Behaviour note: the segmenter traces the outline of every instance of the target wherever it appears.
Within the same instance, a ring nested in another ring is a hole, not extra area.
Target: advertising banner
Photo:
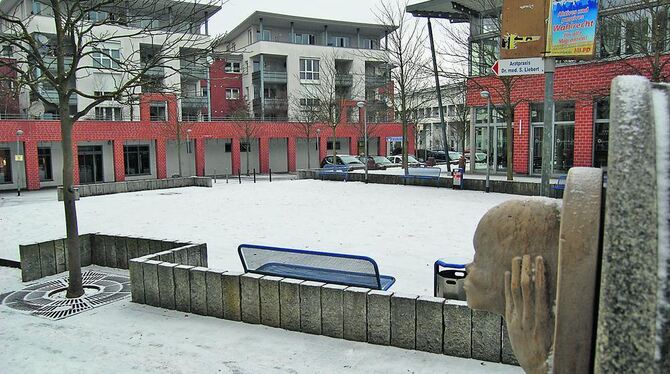
[[[504,0],[502,10],[501,35],[501,47],[500,54],[502,59],[508,59],[534,57],[542,57],[545,51],[546,17],[546,0]]]
[[[546,56],[557,57],[592,57],[595,49],[595,44],[596,22],[598,14],[598,0],[550,0],[549,18],[547,34],[547,52]]]

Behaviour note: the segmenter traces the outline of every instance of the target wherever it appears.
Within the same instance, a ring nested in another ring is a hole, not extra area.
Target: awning
[[[440,18],[447,19],[454,23],[461,22],[469,22],[469,17],[492,11],[494,7],[498,8],[502,7],[502,0],[431,0],[409,5],[408,4],[406,11],[416,17],[421,17]]]

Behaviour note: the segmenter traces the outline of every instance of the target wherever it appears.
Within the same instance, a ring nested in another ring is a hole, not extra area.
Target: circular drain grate
[[[11,308],[54,320],[65,318],[121,299],[130,296],[130,285],[128,276],[108,274],[95,271],[87,271],[82,274],[85,294],[77,299],[69,299],[65,297],[68,277],[62,278],[32,285],[22,290],[0,296],[0,302]]]

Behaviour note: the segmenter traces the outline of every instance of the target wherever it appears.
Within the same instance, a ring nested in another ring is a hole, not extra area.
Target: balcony
[[[152,67],[147,70],[144,74],[145,76],[155,78],[161,78],[161,79],[165,77],[165,71],[163,67],[162,66],[158,66],[156,67]]]
[[[42,59],[43,61],[45,66],[49,68],[50,71],[55,72],[57,71],[57,58],[53,56],[43,56]],[[69,69],[71,66],[73,61],[73,57],[66,57],[68,56],[64,57],[64,65],[65,69]]]
[[[208,97],[206,96],[184,96],[186,97],[182,97],[181,102],[182,107],[197,108],[204,108],[208,107]]]
[[[273,71],[263,71],[263,83],[287,84],[287,72]],[[252,74],[252,82],[260,82],[261,72],[257,71]]]
[[[192,64],[186,64],[181,66],[180,72],[182,79],[196,79],[198,80],[207,79],[207,67],[203,64],[204,65]]]
[[[351,74],[336,74],[335,77],[335,85],[338,86],[352,86],[353,84],[353,75]]]
[[[266,114],[270,113],[285,112],[288,110],[288,100],[285,98],[264,98],[264,108]],[[260,113],[261,109],[261,99],[256,97],[253,101],[254,112]]]
[[[366,75],[365,78],[365,82],[366,86],[371,87],[379,87],[388,85],[390,83],[390,79],[389,78],[385,76],[373,75]]]

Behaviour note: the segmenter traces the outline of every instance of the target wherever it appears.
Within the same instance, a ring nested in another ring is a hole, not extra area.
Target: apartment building
[[[257,119],[294,119],[298,113],[301,105],[307,105],[318,97],[323,90],[333,91],[343,105],[347,105],[352,116],[356,117],[355,101],[364,100],[368,102],[368,113],[371,120],[387,120],[388,104],[392,98],[392,87],[389,70],[388,56],[383,47],[385,34],[393,31],[394,27],[383,25],[311,18],[256,11],[227,34],[219,48],[219,52],[228,54],[224,66],[225,74],[237,74],[241,81],[241,85],[234,81],[230,75],[225,76],[227,86],[212,94],[215,113],[222,113],[227,100],[246,100],[251,113]]]
[[[439,106],[435,87],[429,87],[413,95],[411,102],[415,112],[414,116],[416,123],[416,149],[439,150],[444,150],[444,138],[442,132]],[[447,127],[447,146],[451,149],[462,151],[462,144],[469,128],[469,111],[465,105],[464,83],[459,84],[446,85],[441,87],[442,105],[445,123]]]

